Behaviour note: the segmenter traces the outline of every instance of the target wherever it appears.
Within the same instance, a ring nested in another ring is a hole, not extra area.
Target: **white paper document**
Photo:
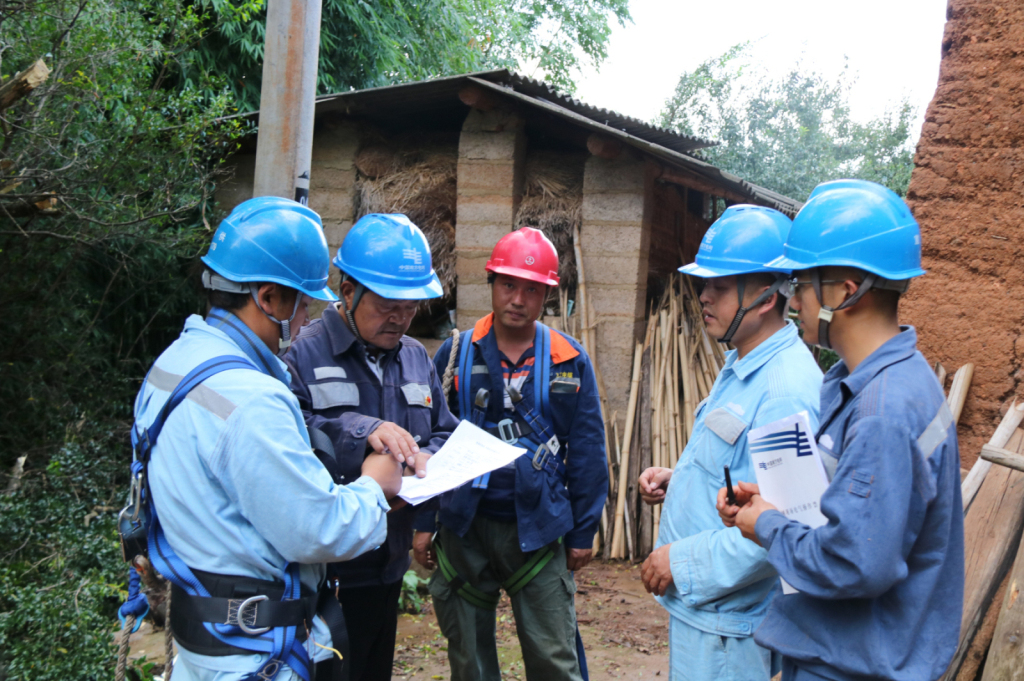
[[[524,448],[509,445],[469,422],[462,421],[446,442],[428,461],[425,478],[410,476],[403,477],[399,496],[412,505],[416,505],[468,482],[482,475],[507,465],[526,452]]]
[[[826,524],[828,519],[820,512],[820,500],[828,485],[828,479],[810,427],[807,412],[801,412],[762,427],[750,430],[748,434],[749,449],[761,495],[790,519],[795,520],[813,528]],[[788,594],[798,591],[782,580],[783,593]]]

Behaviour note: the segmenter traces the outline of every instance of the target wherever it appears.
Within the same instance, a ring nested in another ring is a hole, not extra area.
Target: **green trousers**
[[[582,681],[575,640],[577,623],[574,603],[575,583],[566,566],[565,547],[559,543],[556,554],[530,582],[510,598],[523,657],[527,679],[531,681]],[[448,640],[448,655],[452,681],[501,681],[496,643],[496,611],[475,607],[456,594],[438,568],[433,574],[429,586],[441,632]],[[465,537],[460,537],[442,525],[436,538],[458,575],[468,583],[484,592],[493,593],[531,558],[532,554],[520,550],[516,524],[496,521],[477,515]]]

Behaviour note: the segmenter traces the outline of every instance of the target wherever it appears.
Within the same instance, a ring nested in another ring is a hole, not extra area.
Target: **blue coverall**
[[[291,387],[298,400],[307,425],[325,432],[334,446],[340,485],[358,479],[367,450],[366,438],[384,421],[395,423],[419,438],[421,449],[432,454],[441,447],[458,424],[445,403],[435,368],[423,345],[405,335],[396,348],[379,354],[376,360],[382,379],[369,367],[365,345],[358,340],[333,304],[303,330],[285,358],[293,376]],[[329,565],[328,581],[338,580],[338,595],[344,609],[351,642],[352,679],[391,677],[401,580],[409,566],[415,508],[408,505],[389,514],[387,544],[354,560]],[[433,516],[434,509],[421,511]]]
[[[912,327],[906,327],[851,371],[840,361],[827,372],[821,394],[821,424],[816,441],[833,476],[820,504],[829,524],[812,529],[771,510],[762,514],[756,524],[756,534],[778,574],[801,593],[776,596],[754,639],[784,656],[784,679],[798,679],[926,681],[943,675],[959,642],[964,578],[963,515],[956,430],[939,384],[926,360],[916,349],[916,333]]]
[[[709,396],[697,411],[693,432],[672,474],[661,517],[657,548],[669,544],[673,584],[659,601],[671,614],[670,643],[672,681],[693,680],[747,681],[772,678],[770,652],[755,645],[751,635],[766,613],[772,587],[779,582],[764,549],[743,538],[738,528],[724,528],[715,508],[718,491],[725,485],[724,466],[730,467],[732,481],[756,481],[747,441],[748,431],[806,410],[813,428],[817,422],[817,409],[822,373],[791,322],[787,324],[739,360],[736,349],[727,353],[725,366],[715,381]]]
[[[311,449],[299,403],[289,389],[288,369],[243,322],[229,312],[220,311],[226,322],[189,317],[179,338],[158,357],[135,403],[135,417],[140,426],[148,428],[181,378],[200,363],[224,354],[247,357],[259,370],[227,370],[200,384],[169,416],[149,463],[149,486],[168,542],[184,563],[194,570],[266,580],[280,579],[286,563],[300,563],[302,585],[315,592],[321,584],[327,562],[351,559],[385,542],[388,504],[378,483],[364,476],[345,487],[335,485]],[[180,645],[174,672],[175,681],[236,681],[253,673],[267,656],[251,655],[210,656],[197,654]],[[317,616],[306,644],[310,660],[323,661],[330,653],[313,642],[330,647],[331,633]],[[300,678],[286,667],[277,678],[281,681],[293,681]]]

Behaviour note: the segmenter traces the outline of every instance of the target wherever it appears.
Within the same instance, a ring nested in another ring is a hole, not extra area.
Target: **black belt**
[[[317,595],[303,587],[300,599],[281,601],[285,585],[280,581],[260,580],[255,578],[214,574],[192,569],[211,597],[192,596],[176,585],[172,585],[170,625],[175,638],[182,647],[198,654],[214,656],[223,656],[240,654],[251,655],[252,651],[231,646],[212,635],[203,624],[207,622],[235,625],[250,633],[257,632],[265,627],[297,626],[296,635],[301,642],[307,638],[306,625],[312,623],[312,619],[317,610]]]

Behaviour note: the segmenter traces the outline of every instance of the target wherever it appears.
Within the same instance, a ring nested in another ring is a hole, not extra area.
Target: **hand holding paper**
[[[526,452],[526,449],[510,445],[466,421],[462,421],[443,446],[427,462],[426,477],[403,477],[399,496],[411,504],[416,505],[468,482],[479,476],[507,465]]]

